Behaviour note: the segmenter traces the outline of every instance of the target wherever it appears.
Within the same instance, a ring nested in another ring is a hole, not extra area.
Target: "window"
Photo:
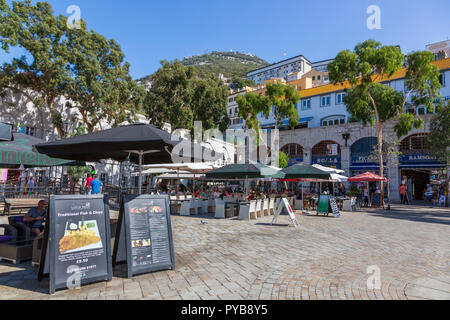
[[[313,76],[312,79],[312,81],[315,81],[315,76]]]
[[[425,115],[426,113],[426,108],[422,107],[421,107],[417,109],[418,113],[418,115]]]
[[[321,121],[323,127],[324,126],[332,126],[336,125],[345,124],[345,116],[334,116],[326,118]]]
[[[311,99],[305,99],[307,100],[303,100],[302,103],[302,110],[306,110],[311,109]]]
[[[229,109],[229,113],[231,116],[232,113],[232,109]]]
[[[238,113],[238,108],[236,107],[235,109],[235,113]]]
[[[320,80],[321,78],[321,76],[319,74],[317,77],[317,80]]]
[[[342,104],[343,102],[343,100],[346,95],[346,93],[340,93],[336,94],[336,104]]]
[[[329,95],[327,96],[322,96],[321,99],[321,106],[323,107],[330,106],[331,100],[331,96]]]
[[[445,87],[445,74],[441,73],[439,77],[439,82],[440,82],[442,87]]]

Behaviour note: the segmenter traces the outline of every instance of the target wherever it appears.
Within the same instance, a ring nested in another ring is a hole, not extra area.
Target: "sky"
[[[450,39],[450,0],[313,0],[184,0],[180,1],[128,0],[49,0],[56,14],[72,15],[66,11],[70,5],[79,6],[81,13],[81,18],[87,22],[87,26],[106,37],[115,39],[121,46],[127,60],[131,65],[131,75],[137,79],[155,72],[159,68],[161,60],[172,60],[213,51],[236,51],[253,54],[271,63],[302,54],[311,62],[334,58],[340,50],[353,49],[356,44],[367,39],[374,39],[385,45],[400,45],[404,53],[424,49],[427,44]],[[367,14],[367,8],[373,4],[380,8],[381,29],[368,29],[367,21],[373,13]],[[0,51],[0,63],[8,61],[11,56],[21,51],[14,50],[8,55]]]

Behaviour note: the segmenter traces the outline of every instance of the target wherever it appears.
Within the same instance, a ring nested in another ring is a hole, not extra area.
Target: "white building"
[[[247,74],[247,78],[252,80],[260,84],[264,84],[265,80],[277,78],[282,78],[287,80],[289,75],[293,73],[299,73],[300,77],[311,70],[311,62],[302,55],[300,55],[295,57],[278,62],[272,64],[249,72]]]

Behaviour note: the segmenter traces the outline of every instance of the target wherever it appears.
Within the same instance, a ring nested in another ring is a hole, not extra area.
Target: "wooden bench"
[[[4,208],[3,213],[4,215],[21,214],[26,214],[29,210],[30,209],[37,206],[40,200],[45,200],[43,199],[4,199]]]

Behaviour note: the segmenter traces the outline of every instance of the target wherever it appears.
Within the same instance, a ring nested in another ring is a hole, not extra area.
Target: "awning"
[[[422,168],[420,169],[426,168],[424,169],[428,168],[432,169],[433,168],[445,168],[446,166],[446,164],[400,164],[400,166],[398,166],[402,169],[409,168]]]
[[[299,124],[302,123],[308,122],[312,120],[314,118],[312,117],[307,117],[299,119]],[[263,124],[261,126],[262,128],[266,128],[275,126],[275,122],[269,122],[271,123]],[[289,125],[289,120],[285,120],[280,124],[279,125],[280,127]]]
[[[379,165],[365,166],[367,165],[362,165],[358,166],[350,166],[350,170],[366,171],[375,170],[375,171],[380,169]]]

